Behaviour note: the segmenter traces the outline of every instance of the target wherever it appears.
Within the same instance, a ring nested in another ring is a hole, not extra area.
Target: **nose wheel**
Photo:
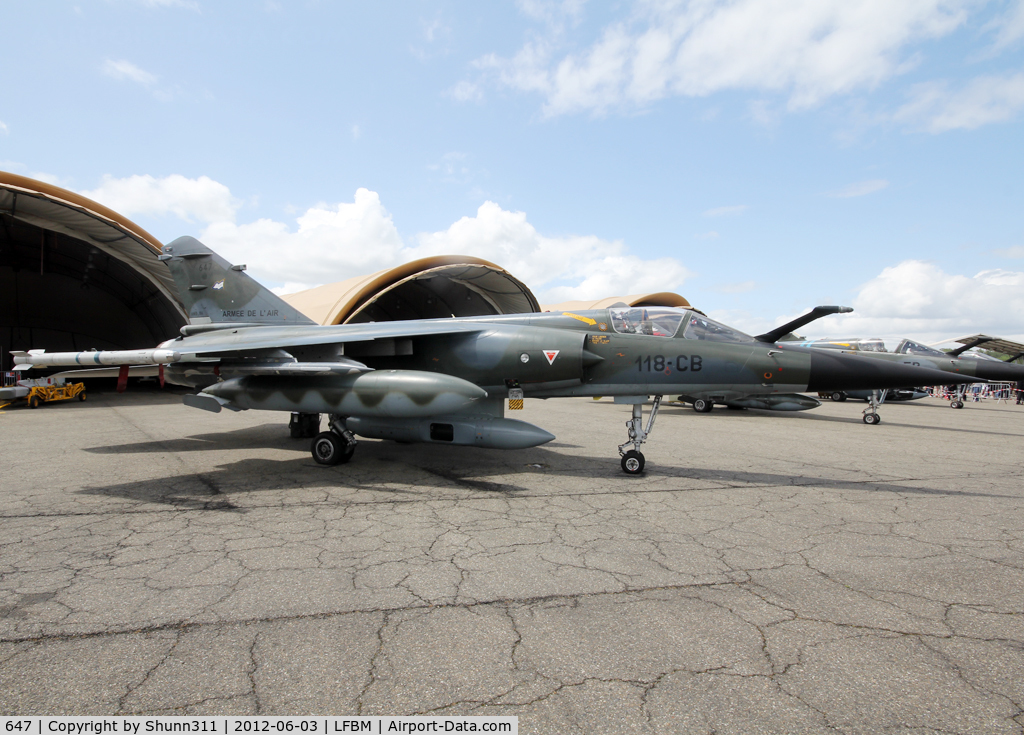
[[[878,406],[883,403],[887,395],[888,390],[879,391],[874,389],[869,396],[869,406],[863,411],[863,422],[868,425],[877,425],[882,421],[877,411]]]
[[[634,450],[629,450],[623,454],[621,461],[621,466],[624,472],[628,474],[638,474],[643,471],[645,464],[645,457],[641,452]]]
[[[637,475],[643,471],[645,466],[645,459],[643,454],[639,451],[641,446],[648,438],[651,432],[663,397],[659,395],[654,397],[653,405],[645,428],[642,413],[642,403],[634,403],[632,407],[632,418],[626,422],[629,440],[618,447],[621,458],[621,468],[626,474]],[[625,448],[631,445],[633,448],[627,451]]]

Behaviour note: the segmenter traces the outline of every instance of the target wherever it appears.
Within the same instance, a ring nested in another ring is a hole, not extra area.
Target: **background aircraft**
[[[965,342],[963,347],[948,353],[931,346],[909,339],[902,339],[891,353],[887,350],[883,341],[879,338],[838,340],[826,339],[800,342],[801,345],[817,349],[837,350],[845,354],[860,354],[869,358],[938,370],[957,376],[967,375],[987,381],[1004,382],[1014,382],[1024,381],[1024,365],[1012,364],[984,356],[973,356],[962,353],[966,350],[984,342],[994,342],[994,338],[978,335],[959,339]],[[950,403],[952,408],[959,409],[964,407],[962,390]],[[939,384],[954,384],[948,378]],[[1024,354],[1024,347],[1013,343],[1005,343],[1022,347],[1020,351]],[[900,387],[909,389],[910,384]],[[839,389],[848,393],[850,389]],[[915,386],[926,385],[917,382]]]
[[[650,434],[663,395],[707,395],[723,401],[846,388],[874,389],[941,382],[975,382],[972,377],[947,375],[925,367],[881,362],[855,354],[805,349],[775,341],[775,331],[756,339],[690,310],[674,308],[613,308],[581,313],[542,313],[319,326],[244,274],[244,265],[231,265],[192,237],[181,237],[163,248],[161,258],[169,267],[191,318],[179,336],[148,350],[73,353],[13,352],[17,369],[59,365],[117,365],[126,377],[129,365],[162,365],[167,381],[201,389],[183,399],[187,405],[212,411],[258,409],[298,413],[298,434],[316,433],[322,412],[329,415],[329,429],[314,436],[310,449],[316,462],[331,465],[349,461],[357,444],[354,436],[500,448],[524,448],[548,442],[555,437],[537,426],[504,417],[505,397],[514,409],[525,396],[541,398],[606,395],[633,406],[626,442],[619,446],[622,470],[633,475],[642,471],[646,462],[640,448]],[[648,423],[643,422],[642,405],[654,395]]]

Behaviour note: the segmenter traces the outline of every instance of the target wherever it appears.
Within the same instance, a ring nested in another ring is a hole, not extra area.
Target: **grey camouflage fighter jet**
[[[962,347],[946,352],[910,339],[902,339],[892,352],[887,350],[884,341],[878,338],[837,340],[825,339],[803,342],[800,346],[825,350],[835,350],[845,354],[858,354],[872,359],[945,372],[948,377],[938,384],[947,385],[964,382],[952,378],[965,376],[976,377],[980,381],[1009,382],[1024,381],[1024,366],[1001,361],[987,356],[964,354],[970,347],[998,340],[979,334],[976,339],[971,339]],[[950,402],[951,408],[960,409],[964,407],[963,394],[959,393]],[[899,386],[905,388],[926,384],[916,383]]]
[[[246,266],[230,264],[192,237],[182,237],[165,246],[160,257],[169,267],[191,319],[178,336],[148,350],[71,353],[12,352],[17,367],[118,365],[125,376],[129,365],[159,365],[167,381],[200,389],[184,398],[185,404],[210,411],[255,409],[292,412],[292,434],[312,436],[312,459],[327,466],[349,461],[360,437],[510,449],[538,446],[555,437],[537,426],[505,417],[505,398],[515,409],[524,397],[607,396],[633,406],[627,441],[618,447],[623,471],[634,475],[644,470],[645,458],[639,449],[649,438],[663,395],[706,396],[724,402],[731,398],[781,396],[840,388],[881,388],[951,382],[948,374],[921,367],[884,363],[857,355],[797,348],[758,340],[691,310],[672,308],[614,308],[576,313],[543,313],[319,326],[243,273]],[[320,413],[329,415],[329,429],[319,433]],[[646,426],[641,406],[654,396]]]

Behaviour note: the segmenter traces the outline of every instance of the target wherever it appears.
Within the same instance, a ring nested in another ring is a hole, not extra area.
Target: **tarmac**
[[[180,393],[132,388],[124,395],[91,393],[88,401],[0,411],[0,714],[518,715],[520,733],[635,733],[1020,733],[1024,727],[1024,407],[988,401],[954,411],[938,399],[882,406],[880,426],[861,423],[862,402],[830,403],[799,414],[664,407],[646,446],[647,472],[635,478],[621,473],[616,446],[625,440],[629,406],[580,399],[530,400],[514,415],[555,433],[557,441],[532,450],[504,451],[362,440],[350,465],[316,466],[305,441],[288,438],[287,415],[258,412],[213,414],[182,406]]]

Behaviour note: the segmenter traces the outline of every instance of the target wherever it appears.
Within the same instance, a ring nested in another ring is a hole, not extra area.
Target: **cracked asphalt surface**
[[[518,714],[521,732],[1021,733],[1024,723],[1024,493],[1020,458],[1024,408],[989,402],[953,412],[940,400],[883,406],[880,426],[862,425],[858,401],[795,414],[664,408],[647,445],[647,474],[631,478],[620,472],[615,446],[624,440],[629,407],[585,400],[528,400],[521,417],[559,436],[546,447],[509,452],[362,441],[351,464],[328,469],[313,464],[305,441],[288,439],[285,415],[256,412],[211,414],[181,406],[179,394],[141,391],[0,413],[0,714]]]

